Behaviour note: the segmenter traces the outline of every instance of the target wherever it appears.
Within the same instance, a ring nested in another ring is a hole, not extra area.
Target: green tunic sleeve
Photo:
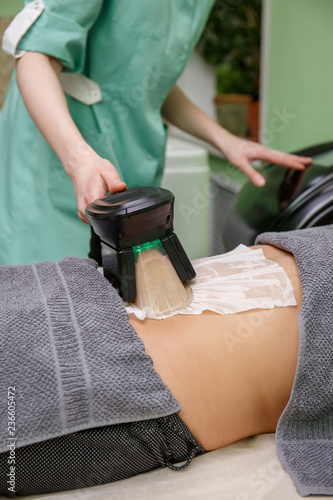
[[[63,65],[65,70],[73,72],[81,72],[84,66],[87,40],[89,31],[95,22],[102,8],[103,0],[77,0],[73,1],[63,0],[44,0],[44,8],[43,12],[21,39],[18,45],[18,50],[24,50],[43,53],[57,58]],[[24,3],[28,4],[29,0]]]

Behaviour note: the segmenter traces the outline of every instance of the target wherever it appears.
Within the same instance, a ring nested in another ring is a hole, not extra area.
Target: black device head
[[[88,205],[85,212],[87,217],[91,222],[95,232],[106,243],[116,249],[124,248],[137,245],[163,237],[173,231],[173,214],[174,194],[167,190],[162,188],[144,186],[133,188],[101,198]]]

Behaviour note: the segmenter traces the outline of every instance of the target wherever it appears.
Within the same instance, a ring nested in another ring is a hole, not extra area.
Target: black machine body
[[[295,153],[304,156],[309,156],[313,158],[313,163],[303,171],[291,170],[281,166],[270,164],[264,166],[260,171],[266,179],[266,185],[261,188],[255,187],[252,183],[248,182],[236,197],[228,217],[223,235],[224,245],[227,251],[235,248],[238,244],[253,245],[256,238],[260,233],[268,231],[284,231],[333,224],[333,143],[327,143],[302,150]]]
[[[86,208],[86,216],[91,221],[94,231],[101,238],[102,261],[104,275],[119,291],[124,300],[131,301],[136,297],[135,270],[135,248],[141,245],[160,240],[165,250],[177,272],[181,281],[187,282],[195,278],[195,272],[177,236],[173,230],[173,217],[174,195],[169,191],[159,187],[137,187],[96,200]]]

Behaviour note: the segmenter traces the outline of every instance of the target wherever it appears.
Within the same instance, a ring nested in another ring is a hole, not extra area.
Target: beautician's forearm
[[[32,52],[27,52],[17,61],[17,81],[19,89],[28,111],[36,125],[59,158],[67,173],[79,162],[79,157],[83,149],[88,147],[76,126],[69,112],[66,99],[62,90],[59,80],[59,75],[62,69],[61,63],[57,60],[44,54]]]
[[[86,205],[109,192],[112,193],[126,189],[126,185],[120,178],[119,174],[110,161],[101,157],[84,141],[69,112],[66,99],[59,81],[59,74],[62,68],[61,64],[56,59],[39,53],[28,52],[17,62],[17,82],[24,101],[30,115],[45,138],[60,160],[72,182],[77,203],[79,218],[84,222],[88,223],[85,214]]]
[[[218,148],[222,147],[224,141],[228,139],[231,134],[220,126],[205,113],[194,104],[181,90],[176,84],[168,95],[162,107],[162,116],[167,122],[192,135]]]
[[[245,173],[256,186],[263,186],[266,182],[264,177],[253,168],[252,161],[259,160],[272,163],[299,170],[302,170],[313,161],[311,158],[303,157],[278,151],[267,147],[261,144],[235,136],[220,126],[190,101],[176,85],[175,85],[167,97],[162,108],[162,115],[166,121],[174,125],[182,130],[207,142],[215,147],[222,152],[228,161]]]

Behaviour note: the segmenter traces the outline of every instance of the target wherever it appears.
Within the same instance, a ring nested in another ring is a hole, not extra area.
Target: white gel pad
[[[277,306],[282,307],[296,305],[292,285],[284,269],[275,262],[266,258],[262,249],[251,249],[241,244],[230,252],[221,255],[193,260],[192,264],[196,272],[196,277],[190,284],[193,294],[193,300],[188,306],[181,310],[173,311],[157,317],[151,309],[147,307],[142,309],[126,304],[127,314],[134,313],[137,318],[142,320],[145,318],[160,319],[179,314],[201,314],[205,309],[221,314],[230,314],[258,308],[269,309]]]

